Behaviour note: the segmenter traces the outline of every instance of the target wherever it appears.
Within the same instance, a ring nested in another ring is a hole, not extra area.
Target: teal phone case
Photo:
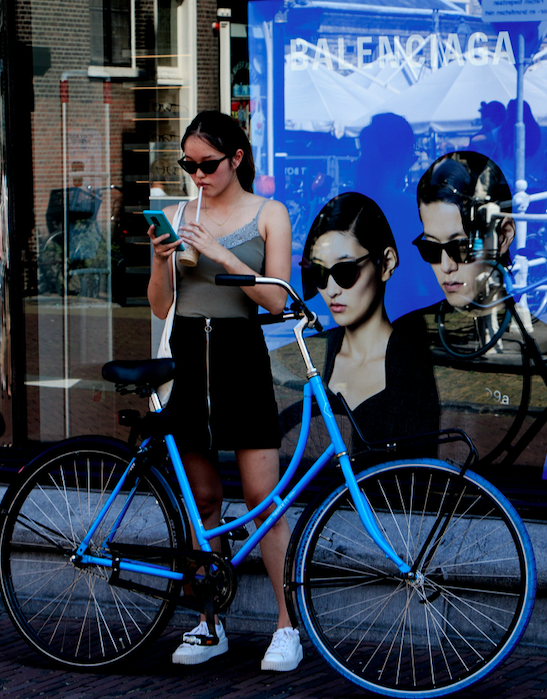
[[[167,233],[170,237],[161,242],[164,244],[175,242],[180,239],[172,227],[164,212],[160,210],[146,210],[142,212],[148,223],[155,226],[155,236],[158,237]],[[180,250],[184,250],[184,246],[181,243]]]

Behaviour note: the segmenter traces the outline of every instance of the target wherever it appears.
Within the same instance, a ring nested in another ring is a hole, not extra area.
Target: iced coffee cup
[[[178,261],[182,264],[189,267],[193,267],[197,264],[200,254],[196,248],[190,244],[185,242],[184,245],[184,250],[178,251]]]
[[[181,250],[178,255],[178,259],[184,266],[192,267],[196,266],[199,259],[200,253],[190,243],[184,243],[184,250]],[[196,217],[196,223],[199,222],[203,190],[200,186],[198,197]]]

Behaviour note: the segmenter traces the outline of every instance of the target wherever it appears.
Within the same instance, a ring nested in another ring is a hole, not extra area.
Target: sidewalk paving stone
[[[0,655],[0,699],[180,699],[353,699],[371,696],[342,677],[322,659],[308,641],[304,639],[304,659],[298,669],[290,673],[264,673],[260,671],[260,661],[269,641],[267,634],[229,634],[230,651],[208,663],[192,667],[172,666],[170,656],[180,639],[180,629],[169,628],[145,655],[132,663],[109,671],[93,672],[75,672],[58,669],[35,653],[18,635],[5,613],[0,618],[0,635],[2,651]],[[457,696],[463,699],[547,699],[547,659],[540,648],[520,647],[492,676]]]

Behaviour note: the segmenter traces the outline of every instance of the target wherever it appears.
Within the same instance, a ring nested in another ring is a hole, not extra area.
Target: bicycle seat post
[[[158,394],[156,390],[157,389],[151,389],[150,399],[151,407],[153,408],[154,412],[159,412],[163,407],[159,398]]]

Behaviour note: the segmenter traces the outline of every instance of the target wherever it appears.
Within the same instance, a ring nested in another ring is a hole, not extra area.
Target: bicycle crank
[[[212,608],[215,614],[228,608],[235,596],[237,589],[237,578],[235,570],[229,561],[216,552],[189,551],[160,547],[141,546],[129,544],[110,544],[109,546],[112,557],[112,571],[109,581],[111,585],[134,591],[157,598],[175,602],[179,605],[202,612],[207,607]],[[121,577],[122,572],[120,562],[129,558],[135,563],[137,559],[143,562],[150,561],[167,566],[171,564],[174,571],[182,574],[183,596],[174,595]]]

